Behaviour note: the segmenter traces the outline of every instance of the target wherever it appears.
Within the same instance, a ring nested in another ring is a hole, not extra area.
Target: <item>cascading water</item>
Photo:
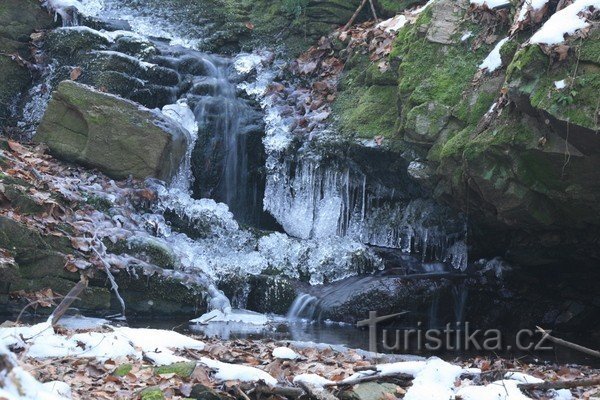
[[[183,41],[178,33],[181,26],[165,23],[166,19],[151,17],[149,11],[157,7],[153,2],[143,11],[135,1],[90,0],[81,2],[88,14],[106,19],[123,19],[129,22],[131,30],[97,30],[80,26],[57,29],[53,34],[60,39],[81,35],[96,43],[90,51],[60,56],[46,76],[46,89],[31,93],[31,109],[44,109],[36,103],[47,103],[51,86],[66,78],[73,65],[85,65],[80,82],[99,86],[119,80],[126,83],[106,88],[150,107],[161,107],[164,114],[178,121],[188,130],[190,145],[180,172],[172,184],[151,183],[159,196],[152,212],[134,218],[147,230],[136,235],[152,235],[173,249],[181,263],[173,275],[206,287],[212,308],[228,310],[231,302],[216,288],[223,277],[256,275],[268,270],[289,278],[306,280],[312,284],[330,283],[353,275],[369,273],[383,267],[382,261],[365,244],[394,248],[421,254],[423,260],[447,261],[459,269],[466,266],[466,248],[462,243],[462,233],[444,210],[430,201],[415,197],[412,188],[404,185],[405,190],[397,190],[368,174],[350,160],[333,157],[325,151],[315,152],[306,146],[296,154],[292,151],[294,116],[284,116],[277,104],[264,94],[277,73],[278,63],[265,67],[271,54],[241,54],[233,58],[203,53],[194,49],[202,40],[202,31],[196,31]],[[290,236],[280,233],[263,234],[241,229],[238,222],[253,221],[252,214],[260,213],[263,200],[265,210],[272,214]],[[290,314],[295,317],[314,318],[316,298],[305,297]],[[260,101],[264,116],[238,96],[239,89]],[[265,165],[267,174],[264,198],[260,180],[250,172]],[[77,22],[71,13],[59,7],[56,12],[68,26]],[[40,115],[26,113],[23,124],[34,126]],[[100,67],[97,76],[86,72]],[[320,132],[325,136],[332,133],[324,128]],[[119,65],[120,70],[109,70],[114,65]],[[260,136],[265,128],[266,134],[260,143]],[[59,6],[55,0],[47,5]],[[246,301],[238,298],[240,306]],[[260,156],[265,151],[266,161]],[[191,196],[212,198],[195,199]]]
[[[295,300],[289,310],[286,316],[288,320],[292,321],[305,320],[312,321],[316,319],[317,317],[316,313],[318,309],[318,298],[315,297],[309,294],[300,294]]]

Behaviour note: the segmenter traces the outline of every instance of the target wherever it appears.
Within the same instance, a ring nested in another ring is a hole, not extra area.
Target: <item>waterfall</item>
[[[300,294],[294,301],[288,312],[286,317],[289,321],[293,321],[304,320],[313,321],[317,319],[318,304],[319,300],[315,297],[309,294]]]

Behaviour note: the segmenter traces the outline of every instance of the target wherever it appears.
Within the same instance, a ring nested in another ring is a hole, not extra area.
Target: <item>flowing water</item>
[[[64,23],[54,33],[64,35],[89,35],[104,43],[102,49],[92,49],[87,56],[94,62],[115,61],[132,66],[125,76],[135,88],[119,94],[161,111],[181,124],[188,133],[189,148],[179,174],[171,183],[150,182],[160,196],[151,213],[132,216],[136,235],[156,238],[173,249],[181,265],[169,274],[206,288],[211,309],[231,310],[231,302],[217,287],[227,277],[236,276],[246,283],[248,277],[266,272],[316,285],[339,282],[350,277],[386,269],[386,257],[395,257],[402,266],[408,263],[420,274],[445,274],[454,269],[465,270],[468,260],[464,218],[422,196],[416,186],[403,176],[392,184],[389,179],[367,171],[364,165],[352,158],[338,157],[335,148],[338,142],[335,129],[315,116],[310,135],[301,132],[289,110],[305,100],[306,92],[290,84],[281,94],[265,90],[278,75],[283,65],[267,50],[230,56],[202,52],[211,20],[196,14],[190,19],[188,7],[174,7],[170,2],[119,0],[47,1],[48,5]],[[378,278],[360,277],[348,283],[321,290],[318,286],[297,298],[288,312],[288,319],[295,321],[319,321],[323,309],[348,296],[355,289],[379,283]],[[51,90],[70,63],[49,52],[49,61],[42,81],[30,91],[20,125],[32,134],[41,117]],[[454,312],[458,322],[464,318],[466,289],[458,287],[455,294]],[[438,306],[434,300],[429,313],[431,327],[437,324]],[[246,305],[247,290],[241,290],[241,297],[235,299],[235,305]],[[270,232],[245,229],[244,225],[281,230]],[[135,51],[128,51],[124,44],[136,43]],[[388,250],[385,255],[374,246]]]

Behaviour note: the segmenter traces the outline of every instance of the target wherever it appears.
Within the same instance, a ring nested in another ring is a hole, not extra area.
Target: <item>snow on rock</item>
[[[564,89],[566,86],[566,80],[562,79],[564,80],[556,81],[554,82],[555,88],[559,90]]]
[[[63,400],[70,399],[70,387],[64,383],[60,382],[52,382],[53,386],[49,384],[43,384],[39,382],[30,374],[18,366],[18,361],[14,354],[8,349],[6,345],[0,342],[0,357],[3,362],[3,370],[0,370],[0,398],[7,400]]]
[[[513,380],[499,380],[485,386],[467,386],[459,388],[455,395],[463,400],[529,400],[530,398],[526,396],[519,390],[517,385],[521,382]]]
[[[295,384],[301,383],[316,387],[322,387],[328,384],[334,383],[332,381],[315,374],[301,374],[294,377],[293,382]]]
[[[526,17],[528,12],[531,11],[535,11],[539,10],[545,6],[548,2],[548,0],[527,0],[523,5],[519,13],[518,20],[519,21],[523,21]]]
[[[50,381],[52,382],[47,382],[42,385],[50,392],[55,394],[55,395],[70,399],[72,398],[72,392],[71,388],[67,383],[59,381]]]
[[[470,3],[479,6],[486,6],[489,8],[494,8],[509,5],[511,1],[507,0],[471,0]]]
[[[490,73],[502,66],[502,62],[500,52],[502,46],[510,39],[507,37],[498,42],[494,48],[486,58],[479,66],[480,69],[486,69]]]
[[[530,39],[530,43],[537,44],[546,44],[550,45],[562,43],[565,39],[565,35],[572,35],[578,30],[588,27],[590,25],[586,18],[580,14],[591,8],[600,9],[600,0],[576,0],[575,2],[552,15],[545,23]]]
[[[215,309],[197,318],[189,321],[193,323],[207,324],[213,322],[234,322],[252,325],[262,326],[267,324],[269,320],[265,315],[247,310],[233,310],[229,313],[224,313],[223,311]]]
[[[407,400],[440,399],[450,399],[452,396],[454,383],[464,370],[461,367],[450,364],[438,358],[433,357],[428,360],[423,368],[416,374],[412,385],[408,390],[403,399]]]
[[[278,347],[274,349],[272,353],[273,357],[280,359],[291,360],[295,360],[301,357],[300,355],[293,350],[287,347]]]
[[[0,345],[8,346],[14,348],[27,348],[27,356],[40,359],[69,357],[86,358],[94,358],[100,360],[115,359],[121,357],[131,357],[137,359],[147,358],[152,360],[155,365],[163,365],[187,360],[174,354],[172,350],[191,349],[200,350],[204,349],[204,343],[173,331],[150,329],[137,329],[125,327],[115,327],[112,332],[92,332],[78,333],[69,337],[56,334],[48,322],[27,327],[0,328]]]
[[[504,377],[506,379],[515,380],[521,383],[542,383],[545,381],[541,379],[534,377],[530,375],[519,372],[507,372]]]
[[[573,396],[569,389],[562,389],[554,391],[554,400],[572,400]]]
[[[408,21],[405,15],[400,14],[392,18],[383,21],[376,25],[376,28],[381,29],[385,31],[390,33],[399,31]]]
[[[219,380],[222,381],[238,380],[244,382],[252,382],[263,381],[268,385],[273,386],[277,384],[277,380],[266,372],[256,368],[247,366],[226,363],[204,357],[202,357],[199,362],[217,371],[214,377]]]

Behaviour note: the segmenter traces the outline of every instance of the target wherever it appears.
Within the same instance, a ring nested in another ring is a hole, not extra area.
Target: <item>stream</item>
[[[207,288],[209,310],[247,309],[252,301],[250,283],[254,276],[271,274],[294,280],[297,295],[287,310],[261,309],[262,314],[276,314],[266,328],[228,321],[190,326],[187,319],[127,317],[130,326],[174,329],[228,339],[241,338],[310,341],[367,349],[368,330],[354,328],[354,321],[367,317],[370,307],[384,305],[387,311],[408,309],[412,313],[404,328],[423,320],[430,329],[443,326],[449,321],[464,321],[473,286],[472,265],[492,275],[510,267],[497,260],[469,260],[466,217],[430,200],[410,179],[403,164],[404,174],[391,177],[380,174],[391,156],[371,143],[353,143],[349,152],[338,151],[349,146],[337,136],[335,126],[307,106],[308,91],[285,75],[285,59],[272,48],[237,54],[204,53],[208,31],[214,31],[209,15],[164,1],[113,0],[47,1],[64,26],[51,32],[42,50],[47,60],[41,80],[30,92],[19,126],[32,135],[54,86],[75,66],[83,67],[82,83],[100,86],[173,118],[187,130],[189,146],[183,166],[173,182],[149,182],[160,197],[152,212],[131,216],[129,228],[137,238],[158,240],[172,250],[181,264],[168,274]],[[556,353],[541,356],[548,361],[590,361],[558,348]],[[71,43],[87,43],[79,52],[66,52]],[[281,91],[270,90],[273,82],[285,82]],[[301,114],[307,124],[297,123]],[[405,287],[406,295],[397,295]]]

